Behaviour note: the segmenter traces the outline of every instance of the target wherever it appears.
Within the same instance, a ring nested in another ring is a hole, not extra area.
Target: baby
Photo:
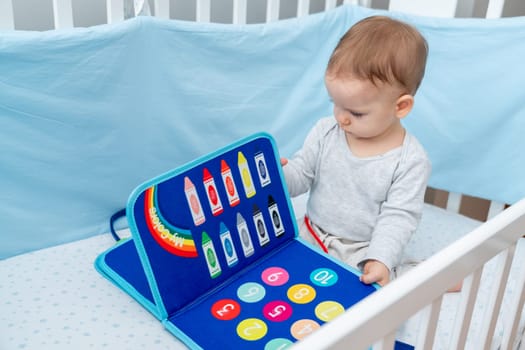
[[[419,223],[427,181],[431,170],[431,165],[425,151],[416,138],[404,129],[400,121],[409,114],[414,104],[414,96],[423,78],[428,51],[427,42],[415,28],[403,22],[385,16],[372,16],[357,23],[341,38],[330,59],[325,74],[325,84],[334,106],[334,116],[320,119],[307,136],[303,146],[291,159],[281,159],[286,182],[292,198],[308,191],[307,216],[300,226],[300,235],[308,241],[321,247],[332,255],[363,272],[361,279],[366,284],[376,283],[384,285],[394,278],[400,266],[403,250]]]

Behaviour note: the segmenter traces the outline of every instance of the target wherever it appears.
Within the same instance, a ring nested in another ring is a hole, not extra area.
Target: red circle
[[[214,206],[216,206],[218,202],[218,197],[215,189],[213,185],[210,185],[208,188],[208,192],[211,203]]]
[[[221,299],[213,304],[211,308],[211,312],[214,317],[220,320],[231,320],[237,317],[240,313],[241,307],[240,309],[240,304],[236,301],[232,299]]]

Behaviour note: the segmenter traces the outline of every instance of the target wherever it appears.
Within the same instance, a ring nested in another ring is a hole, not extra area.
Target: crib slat
[[[396,333],[394,332],[387,335],[382,339],[373,344],[372,350],[389,350],[394,348],[395,340]]]
[[[325,3],[325,11],[333,9],[337,6],[337,0],[326,0]]]
[[[151,16],[151,12],[149,4],[150,3],[146,0],[135,0],[134,3],[134,16]]]
[[[71,0],[53,0],[53,4],[54,24],[56,29],[65,28],[73,28],[73,15],[72,4]]]
[[[489,0],[487,9],[486,14],[486,18],[499,18],[502,16],[505,0]]]
[[[448,198],[446,208],[448,210],[457,213],[459,213],[461,202],[461,194],[457,193],[450,192],[448,196]]]
[[[3,1],[0,1],[0,30],[13,30],[14,28],[14,20],[13,11],[12,0],[7,0]]]
[[[233,24],[246,24],[247,16],[247,0],[234,0],[233,5]]]
[[[475,303],[476,298],[479,288],[482,271],[482,268],[479,268],[465,279],[463,284],[460,304],[458,310],[458,314],[456,315],[454,327],[450,349],[464,349]]]
[[[297,9],[297,17],[300,17],[305,16],[309,14],[310,0],[298,0]]]
[[[422,314],[423,322],[420,326],[418,334],[416,349],[431,349],[434,342],[440,310],[441,310],[442,296],[441,296],[431,304],[427,306],[422,310]]]
[[[344,0],[343,4],[358,5],[359,5],[359,1],[357,0]]]
[[[267,23],[278,20],[279,19],[280,1],[281,0],[268,0],[267,3],[266,17],[266,21]]]
[[[479,339],[478,349],[490,349],[493,336],[500,310],[502,301],[512,262],[514,256],[515,246],[511,246],[506,250],[497,255],[497,263],[493,285],[492,293],[485,311],[485,316],[482,320],[481,330]]]
[[[196,7],[196,21],[199,22],[210,22],[211,16],[211,5],[210,0],[197,0]]]
[[[106,0],[107,16],[107,20],[109,24],[114,23],[116,23],[124,20],[124,5],[123,0]]]
[[[165,19],[169,19],[170,17],[170,1],[168,0],[155,0],[154,2],[154,6],[155,16],[161,18]]]
[[[490,204],[487,216],[487,219],[491,219],[492,218],[503,211],[505,208],[505,204],[500,202],[495,201],[491,201]]]
[[[390,0],[389,5],[389,10],[398,11],[419,15],[431,15],[434,17],[438,17],[451,18],[455,16],[458,0],[442,0],[438,1],[434,0],[420,0],[416,1],[410,0]]]
[[[525,302],[525,268],[522,268],[517,274],[518,278],[517,278],[515,287],[512,295],[512,299],[507,310],[512,314],[502,318],[506,323],[504,333],[502,339],[501,349],[506,349],[511,350],[513,347],[513,341],[516,337],[517,331],[522,314],[522,312]]]

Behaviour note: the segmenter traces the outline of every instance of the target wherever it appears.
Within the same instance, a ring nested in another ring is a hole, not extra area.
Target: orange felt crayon
[[[226,190],[228,200],[230,207],[233,207],[240,203],[239,197],[232,174],[231,170],[225,160],[221,160],[221,174],[224,186]]]
[[[240,150],[238,153],[238,167],[245,192],[247,198],[253,197],[256,193],[253,180],[251,176],[247,161],[243,153]]]
[[[223,209],[222,204],[218,195],[218,194],[214,179],[208,169],[204,167],[203,174],[203,182],[206,192],[209,204],[213,215],[216,216],[222,213]]]
[[[193,183],[188,177],[184,177],[184,190],[186,197],[190,210],[194,223],[196,226],[200,225],[205,222],[205,218],[199,198],[195,187]]]

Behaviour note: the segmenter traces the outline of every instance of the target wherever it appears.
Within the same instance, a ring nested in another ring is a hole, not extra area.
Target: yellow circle
[[[292,286],[288,289],[287,294],[288,298],[293,302],[299,304],[305,304],[311,302],[316,296],[316,292],[314,288],[309,285],[305,284],[297,284]]]
[[[334,301],[326,301],[317,305],[315,309],[315,315],[321,320],[326,322],[330,321],[341,314],[345,311],[344,307],[339,303]]]
[[[266,323],[259,319],[255,318],[250,318],[245,320],[244,320],[238,324],[237,329],[237,333],[242,339],[252,341],[258,340],[266,335],[268,329]]]

